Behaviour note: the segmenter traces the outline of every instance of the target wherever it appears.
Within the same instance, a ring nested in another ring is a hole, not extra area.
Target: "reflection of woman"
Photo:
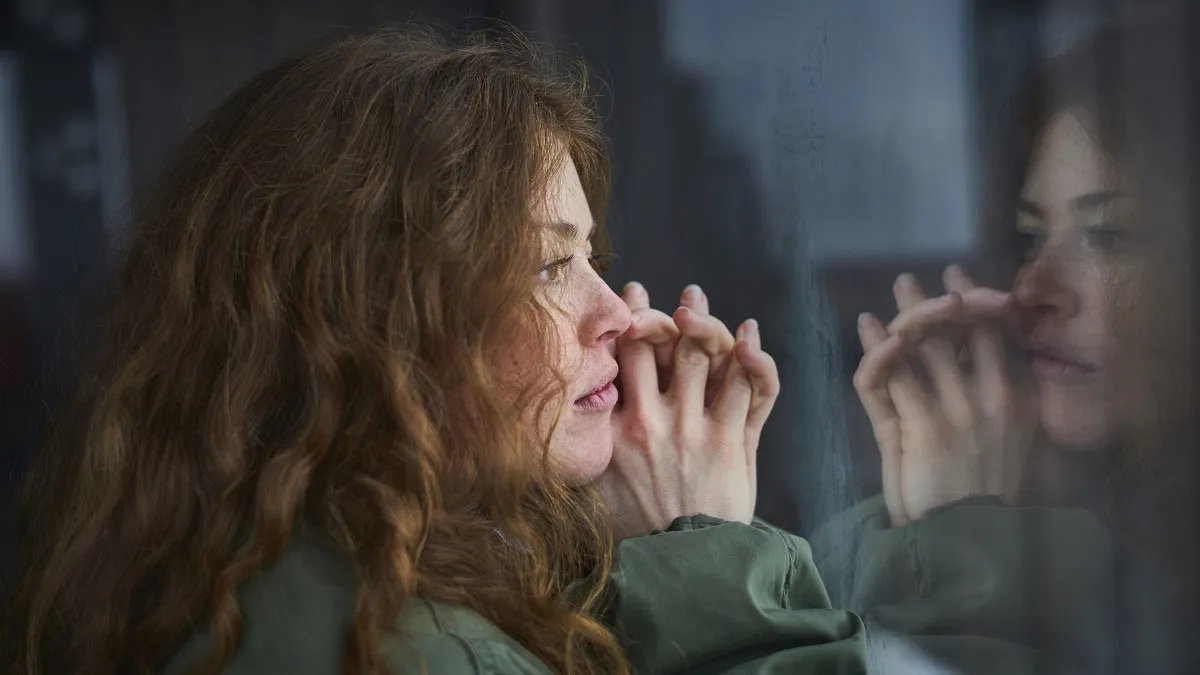
[[[1019,141],[1020,176],[1006,192],[1009,226],[1028,240],[1028,253],[1010,294],[977,287],[959,267],[946,270],[946,296],[931,299],[906,275],[894,287],[900,314],[887,327],[868,315],[859,324],[865,354],[855,381],[879,441],[884,472],[884,499],[865,505],[841,523],[857,529],[854,572],[832,581],[834,597],[969,672],[1013,672],[1046,664],[1081,666],[1086,672],[1196,672],[1186,665],[1194,619],[1193,472],[1196,447],[1191,394],[1194,374],[1192,224],[1186,206],[1193,184],[1186,97],[1196,81],[1183,57],[1184,35],[1172,28],[1144,27],[1103,34],[1047,64],[1030,94]],[[1004,326],[1013,327],[1028,363],[1012,363],[1004,338]],[[1038,434],[1057,450],[1042,449]]]
[[[26,569],[10,625],[19,675],[141,673],[521,672],[850,672],[862,661],[861,623],[829,605],[802,540],[750,522],[754,504],[754,445],[778,389],[777,374],[750,321],[733,336],[693,298],[671,318],[653,311],[637,286],[619,299],[597,275],[606,187],[605,148],[579,79],[550,71],[520,40],[478,40],[457,48],[429,36],[385,31],[331,43],[270,70],[234,95],[192,136],[132,231],[105,348],[30,482]],[[673,343],[668,386],[659,386],[655,351]],[[614,413],[618,358],[624,402]]]

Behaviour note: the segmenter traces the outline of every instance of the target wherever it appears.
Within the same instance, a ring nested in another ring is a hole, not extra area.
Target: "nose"
[[[1069,281],[1069,275],[1062,260],[1054,252],[1044,249],[1037,256],[1024,265],[1018,273],[1014,289],[1014,296],[1019,307],[1025,312],[1037,317],[1050,315],[1071,316],[1078,312],[1080,302],[1078,293]]]
[[[580,339],[585,347],[603,347],[627,331],[631,325],[632,317],[628,305],[598,276],[594,281],[595,292],[591,303],[591,308],[580,327],[581,332]]]

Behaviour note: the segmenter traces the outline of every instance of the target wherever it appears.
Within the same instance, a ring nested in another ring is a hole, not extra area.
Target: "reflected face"
[[[1052,442],[1080,449],[1107,449],[1125,433],[1147,391],[1132,357],[1121,339],[1121,323],[1130,321],[1131,306],[1122,300],[1135,297],[1146,258],[1131,191],[1132,182],[1124,179],[1116,164],[1103,152],[1082,111],[1067,110],[1052,118],[1035,149],[1020,200],[1017,228],[1031,239],[1030,253],[1017,278],[1014,292],[1023,317],[1024,336],[1032,353],[1032,368],[1039,387],[1041,422]]]
[[[611,418],[618,396],[614,381],[619,371],[614,357],[615,339],[631,326],[630,310],[624,301],[610,289],[593,266],[591,240],[593,218],[575,164],[568,157],[556,169],[540,212],[543,262],[534,282],[537,298],[554,316],[554,344],[558,370],[567,379],[567,399],[558,402],[562,410],[550,441],[550,457],[576,482],[591,482],[605,470],[611,458],[613,443]],[[540,354],[523,353],[519,343],[511,352],[518,372],[535,372],[546,367]],[[550,409],[542,420],[529,420],[542,439],[554,417]]]

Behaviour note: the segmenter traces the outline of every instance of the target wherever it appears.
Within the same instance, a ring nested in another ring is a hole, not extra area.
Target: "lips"
[[[618,397],[618,393],[614,382],[618,373],[618,367],[613,363],[601,376],[597,378],[594,385],[582,396],[575,400],[574,405],[577,409],[590,412],[602,412],[610,409],[616,405]]]
[[[1040,377],[1051,379],[1069,379],[1082,377],[1095,373],[1097,369],[1095,365],[1069,356],[1066,351],[1049,345],[1041,344],[1034,344],[1029,347],[1032,371]]]

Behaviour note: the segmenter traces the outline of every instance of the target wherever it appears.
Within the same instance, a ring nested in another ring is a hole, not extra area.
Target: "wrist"
[[[921,518],[933,517],[947,511],[952,510],[958,507],[999,507],[1008,506],[1009,504],[1002,496],[994,494],[978,494],[967,496],[944,503],[927,510]]]

